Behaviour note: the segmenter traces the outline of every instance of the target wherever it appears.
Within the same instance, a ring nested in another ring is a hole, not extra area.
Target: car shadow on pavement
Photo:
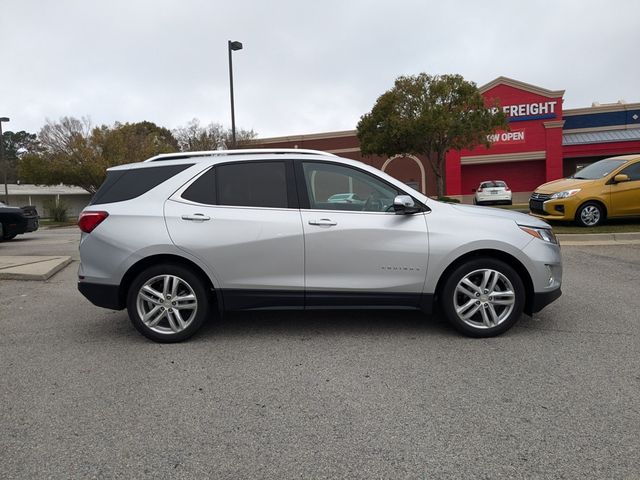
[[[322,311],[280,311],[228,312],[221,318],[212,318],[193,339],[195,341],[212,337],[230,337],[252,335],[284,335],[288,336],[316,334],[332,335],[337,334],[391,335],[408,333],[453,336],[458,335],[443,319],[414,311],[392,310],[326,310]]]
[[[415,336],[441,338],[466,338],[458,332],[439,314],[429,315],[417,311],[403,310],[326,310],[324,311],[274,311],[226,312],[222,318],[217,315],[211,317],[195,335],[185,342],[192,343],[209,342],[219,339],[229,340],[272,336],[285,337],[299,337],[303,338],[345,336],[394,337]],[[145,343],[151,342],[137,332],[131,324],[125,311],[111,311],[107,322],[96,322],[85,332],[92,341],[106,341],[125,338],[138,342]],[[533,335],[539,330],[528,315],[523,317],[517,326],[501,336],[526,336]]]

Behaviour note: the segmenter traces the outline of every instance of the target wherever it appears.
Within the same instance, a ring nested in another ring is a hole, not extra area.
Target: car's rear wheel
[[[442,309],[450,323],[463,334],[474,337],[488,337],[501,334],[513,326],[522,315],[525,301],[525,289],[521,278],[513,268],[504,262],[491,258],[477,258],[460,265],[446,279],[440,300]]]
[[[191,270],[183,266],[168,264],[150,267],[139,274],[132,283],[129,289],[127,299],[127,307],[130,318],[135,328],[146,337],[158,342],[168,343],[182,341],[194,335],[200,328],[208,316],[208,297],[205,282]]]
[[[579,208],[576,214],[576,221],[579,226],[586,227],[594,227],[599,225],[603,222],[605,215],[602,206],[594,202],[587,202]]]

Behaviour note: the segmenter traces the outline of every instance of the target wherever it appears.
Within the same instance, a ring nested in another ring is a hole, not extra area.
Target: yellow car
[[[582,169],[570,177],[546,183],[538,187],[531,196],[529,204],[530,214],[546,220],[575,221],[579,226],[590,227],[599,225],[607,218],[633,216],[640,216],[640,154],[608,158],[598,161]]]

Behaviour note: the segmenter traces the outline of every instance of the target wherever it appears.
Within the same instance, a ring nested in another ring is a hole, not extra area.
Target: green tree
[[[150,122],[126,123],[117,123],[112,126],[93,127],[87,118],[62,117],[58,122],[48,121],[38,134],[41,150],[34,154],[27,154],[19,160],[19,172],[21,177],[34,183],[48,185],[62,184],[78,186],[94,194],[105,179],[107,168],[120,164],[140,161],[160,153],[168,153],[177,151],[178,143],[169,130]]]
[[[426,155],[436,178],[438,196],[445,196],[445,155],[450,149],[459,150],[484,145],[489,147],[488,135],[507,126],[504,113],[499,109],[491,109],[492,105],[486,105],[475,83],[466,80],[460,75],[431,75],[422,73],[414,76],[402,76],[396,79],[394,87],[380,96],[370,112],[362,116],[357,126],[357,133],[363,154],[373,154],[390,156],[398,154]]]
[[[4,145],[4,152],[5,164],[0,167],[2,169],[7,168],[7,177],[8,183],[16,183],[18,179],[17,166],[18,160],[25,155],[31,153],[37,153],[40,148],[36,134],[20,131],[16,132],[10,131],[4,131],[2,137],[2,141]]]
[[[206,151],[231,148],[232,140],[232,134],[231,129],[224,128],[222,124],[216,123],[211,123],[205,126],[201,125],[199,120],[194,117],[187,125],[175,129],[173,133],[178,142],[181,151]],[[241,129],[236,131],[236,142],[239,148],[250,144],[257,135],[253,130],[245,130]]]

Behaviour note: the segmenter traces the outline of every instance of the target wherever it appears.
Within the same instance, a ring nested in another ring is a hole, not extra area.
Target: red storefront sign
[[[489,148],[482,145],[472,149],[459,151],[450,150],[447,155],[446,167],[447,191],[448,195],[470,195],[480,182],[489,179],[505,180],[514,192],[532,192],[539,184],[562,177],[563,172],[562,153],[562,104],[563,90],[553,91],[503,77],[500,77],[479,89],[487,104],[498,110],[502,110],[507,117],[509,128],[488,136]]]

